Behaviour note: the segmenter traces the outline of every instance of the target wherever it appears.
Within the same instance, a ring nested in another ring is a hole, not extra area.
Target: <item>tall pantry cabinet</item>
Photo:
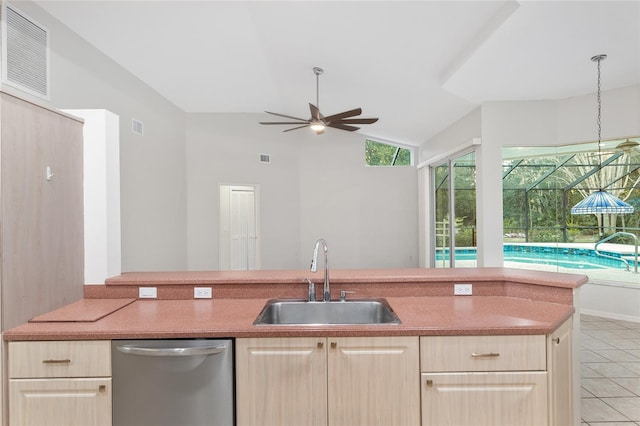
[[[82,298],[84,278],[83,231],[83,121],[65,113],[19,98],[2,89],[0,93],[0,318],[2,331],[23,323],[36,316]],[[2,348],[2,372],[6,371],[6,346],[3,341]],[[3,389],[7,380],[2,377]],[[1,418],[7,418],[4,409]]]

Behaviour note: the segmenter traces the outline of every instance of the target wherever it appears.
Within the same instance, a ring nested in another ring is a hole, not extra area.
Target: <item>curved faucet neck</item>
[[[323,298],[324,301],[330,301],[330,287],[329,278],[328,255],[328,247],[326,241],[320,237],[315,243],[311,265],[310,269],[312,273],[317,271],[317,262],[318,254],[320,246],[322,246],[324,255],[324,275]]]

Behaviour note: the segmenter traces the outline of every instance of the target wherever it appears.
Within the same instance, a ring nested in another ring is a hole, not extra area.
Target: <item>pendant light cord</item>
[[[597,98],[598,112],[597,116],[598,138],[598,145],[600,148],[601,140],[601,80],[600,63],[603,58],[598,57],[597,62]]]
[[[606,59],[606,55],[603,54],[592,57],[591,60],[597,62],[597,120],[598,142],[598,180],[599,190],[602,191],[602,171],[601,130],[601,61]]]

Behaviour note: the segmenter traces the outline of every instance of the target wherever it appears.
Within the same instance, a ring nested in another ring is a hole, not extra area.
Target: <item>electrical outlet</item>
[[[194,298],[198,299],[200,298],[211,299],[212,297],[212,288],[210,287],[195,287],[194,290]]]
[[[472,295],[472,284],[454,284],[454,295]]]
[[[157,298],[157,288],[155,287],[140,287],[139,290],[139,298]]]

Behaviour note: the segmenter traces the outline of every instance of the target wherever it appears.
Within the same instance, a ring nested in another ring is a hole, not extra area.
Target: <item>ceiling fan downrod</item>
[[[314,67],[313,69],[314,73],[316,76],[316,106],[319,110],[320,109],[319,98],[319,76],[323,73],[323,69],[319,67]]]

